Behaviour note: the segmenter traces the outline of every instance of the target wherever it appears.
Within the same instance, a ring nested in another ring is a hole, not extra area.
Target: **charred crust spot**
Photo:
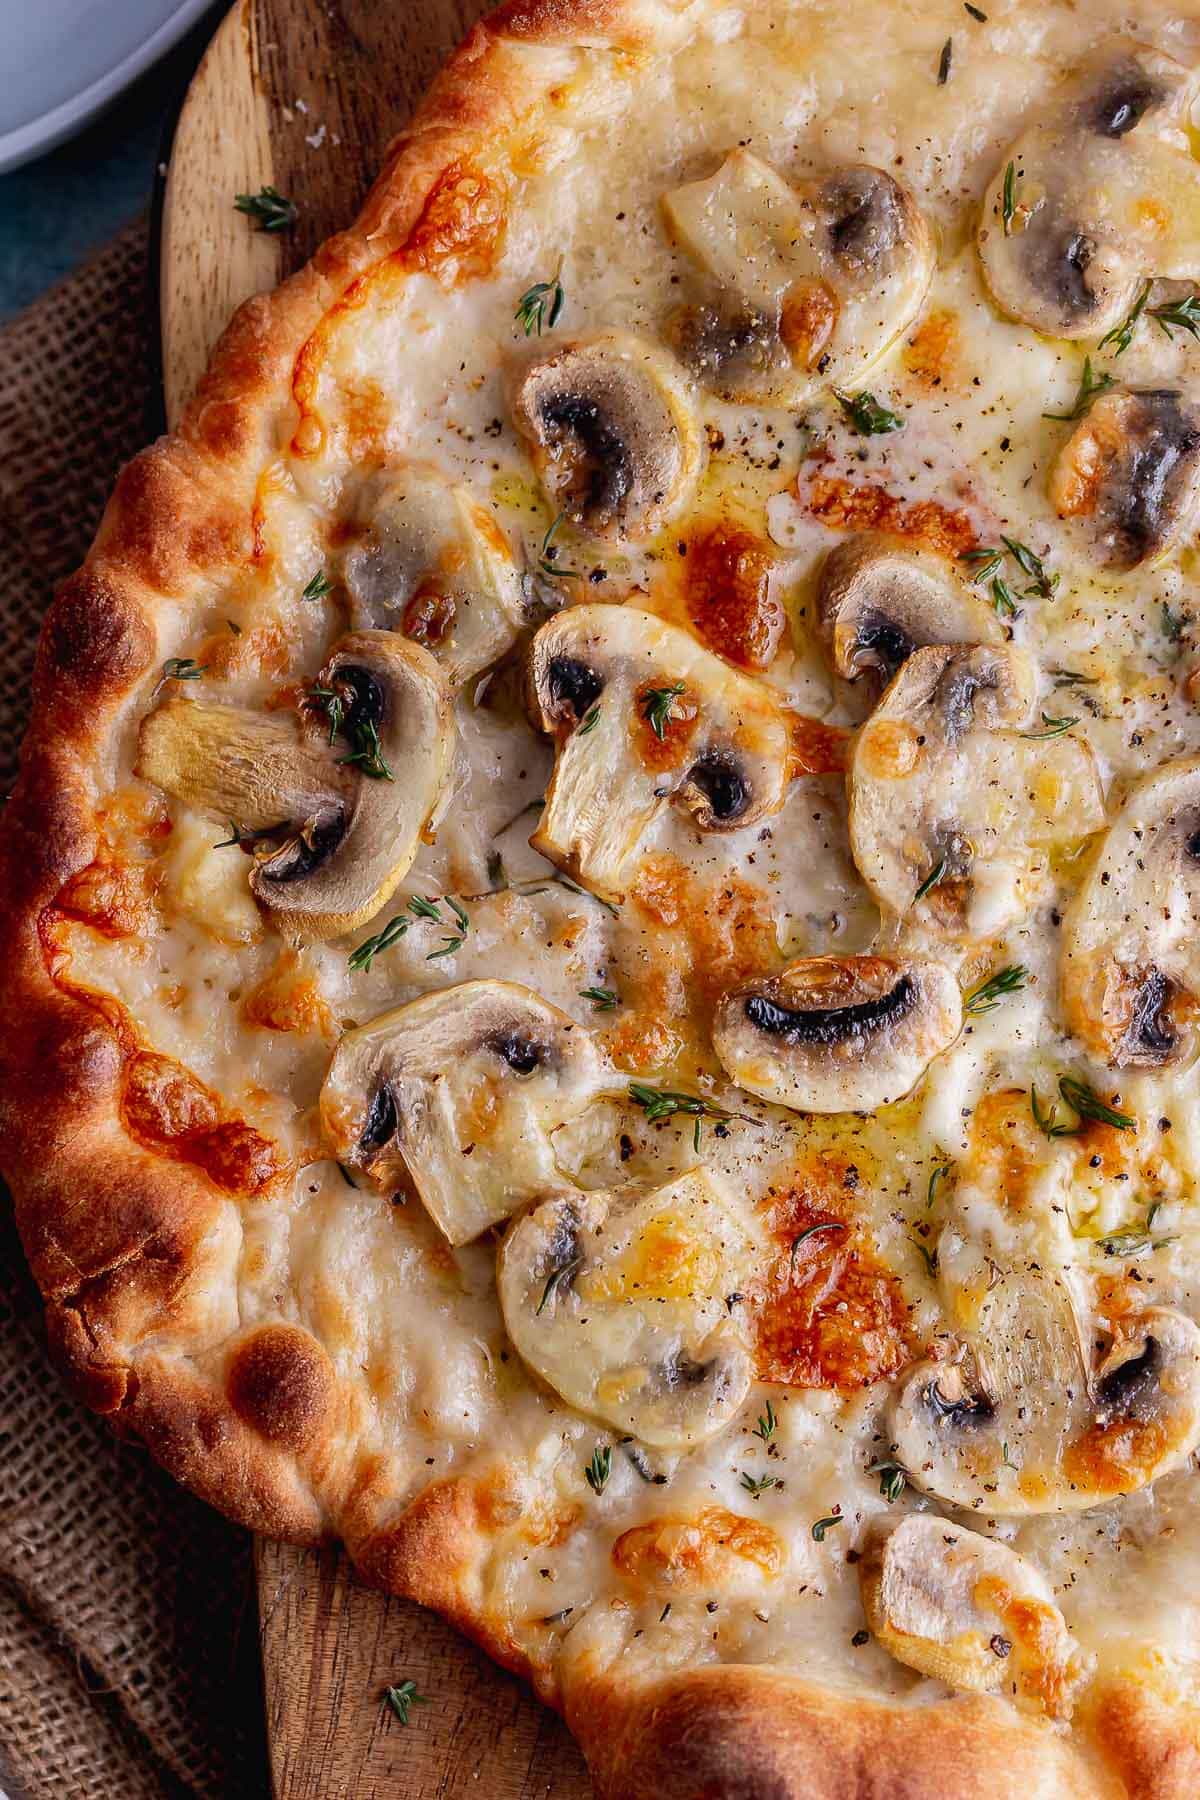
[[[299,1451],[312,1437],[326,1415],[335,1379],[325,1350],[311,1334],[295,1326],[278,1324],[260,1328],[238,1346],[229,1366],[226,1383],[229,1401],[237,1415],[271,1443]]]
[[[714,821],[721,824],[733,824],[745,813],[751,801],[750,787],[731,751],[710,748],[690,768],[688,780],[707,800]]]
[[[581,720],[603,691],[603,681],[594,670],[580,659],[565,656],[552,658],[548,664],[547,679],[549,695],[555,707],[573,716],[576,721]]]
[[[1152,1410],[1158,1394],[1162,1358],[1158,1341],[1148,1334],[1141,1353],[1124,1361],[1100,1379],[1097,1390],[1099,1402],[1098,1419],[1102,1426],[1120,1420],[1143,1416]]]
[[[892,1029],[910,1014],[916,1001],[916,988],[911,976],[903,975],[890,990],[877,999],[846,1006],[821,1009],[793,1009],[761,995],[749,995],[744,1004],[746,1017],[752,1025],[790,1045],[834,1045],[861,1034]]]
[[[358,1152],[367,1157],[382,1148],[394,1135],[398,1126],[398,1111],[394,1092],[389,1083],[383,1079],[375,1089],[369,1105],[367,1115],[358,1143]]]

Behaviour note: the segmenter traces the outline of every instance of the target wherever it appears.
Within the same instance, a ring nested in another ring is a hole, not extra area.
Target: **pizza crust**
[[[508,1493],[505,1468],[436,1482],[406,1506],[394,1472],[353,1450],[344,1414],[350,1405],[317,1338],[291,1325],[235,1333],[221,1245],[239,1228],[235,1206],[201,1172],[136,1144],[122,1127],[122,1072],[138,1041],[137,1024],[119,1004],[65,991],[50,977],[50,915],[65,886],[103,854],[97,799],[113,740],[127,727],[193,582],[253,564],[255,484],[286,428],[303,455],[306,370],[296,356],[356,283],[416,242],[446,265],[469,258],[495,212],[464,170],[479,164],[503,187],[503,145],[544,101],[557,71],[538,51],[586,43],[636,58],[681,36],[685,7],[642,0],[508,0],[460,49],[393,150],[356,223],[275,294],[247,301],[229,327],[177,432],[143,453],[122,474],[85,567],[56,596],[42,634],[20,781],[7,809],[0,870],[8,900],[0,926],[0,1130],[22,1238],[46,1302],[49,1337],[79,1397],[140,1441],[186,1486],[250,1528],[307,1545],[341,1536],[366,1580],[439,1609],[563,1711],[583,1745],[603,1799],[742,1794],[861,1800],[956,1793],[998,1799],[1180,1800],[1200,1787],[1197,1716],[1138,1682],[1113,1685],[1075,1743],[998,1702],[966,1698],[904,1708],[816,1687],[773,1668],[726,1665],[636,1678],[581,1644],[559,1662],[515,1644],[488,1598],[487,1566]]]

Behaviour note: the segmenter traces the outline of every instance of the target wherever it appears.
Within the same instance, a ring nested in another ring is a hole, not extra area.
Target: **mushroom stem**
[[[190,806],[254,832],[309,818],[352,785],[332,749],[306,742],[293,718],[283,715],[250,713],[230,706],[201,704],[178,697],[168,699],[142,722],[135,772]]]

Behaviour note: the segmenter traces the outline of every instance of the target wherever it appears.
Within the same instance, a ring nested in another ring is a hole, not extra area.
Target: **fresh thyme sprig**
[[[552,281],[534,283],[521,297],[514,316],[526,336],[542,335],[543,329],[553,329],[561,316],[565,303],[565,291],[560,277],[556,276]]]
[[[1003,232],[1005,237],[1011,236],[1016,210],[1016,201],[1015,196],[1016,180],[1015,163],[1011,161],[1006,166],[1003,180],[1002,197],[1002,214]]]
[[[768,1397],[764,1414],[758,1416],[754,1431],[754,1435],[758,1436],[764,1444],[769,1444],[775,1436],[777,1425],[777,1419],[771,1401]]]
[[[648,722],[658,741],[665,741],[666,729],[669,720],[674,716],[675,702],[685,691],[685,683],[677,682],[668,687],[648,690],[642,697],[643,718]]]
[[[266,185],[255,194],[241,193],[236,195],[234,203],[236,210],[254,220],[257,229],[268,234],[275,234],[290,229],[295,223],[299,215],[299,209],[295,203],[280,194],[274,186]]]
[[[332,745],[338,735],[344,736],[350,746],[350,754],[341,760],[346,764],[359,766],[362,774],[372,779],[394,781],[394,776],[384,754],[376,722],[368,717],[348,719],[344,693],[337,687],[315,687],[307,691],[307,701],[316,709],[324,712],[329,725],[328,742]]]
[[[562,579],[580,576],[580,571],[573,568],[559,565],[557,561],[558,551],[553,542],[554,538],[566,518],[565,512],[560,512],[547,529],[542,540],[537,563],[538,571],[547,579]]]
[[[702,1097],[674,1090],[656,1088],[637,1082],[629,1082],[628,1099],[644,1110],[647,1124],[652,1125],[668,1120],[678,1114],[695,1117],[695,1126],[693,1140],[695,1151],[699,1151],[702,1119],[708,1118],[720,1121],[728,1120],[736,1116]]]
[[[429,1704],[428,1697],[422,1695],[418,1692],[414,1681],[407,1679],[398,1684],[387,1686],[384,1691],[385,1701],[402,1725],[409,1725],[409,1708],[414,1704]]]
[[[1111,346],[1114,357],[1119,357],[1129,348],[1150,293],[1152,284],[1148,279],[1144,284],[1133,306],[1123,321],[1108,331],[1100,340],[1097,349],[1102,351]]]
[[[902,429],[904,425],[904,419],[883,405],[869,392],[850,394],[834,389],[835,396],[845,415],[857,432],[862,435],[883,435]]]
[[[579,990],[580,996],[589,1000],[597,1011],[606,1012],[616,1010],[619,1004],[619,995],[615,990],[597,986]]]
[[[1024,590],[1025,597],[1034,596],[1047,599],[1052,597],[1060,579],[1058,574],[1047,574],[1043,560],[1024,544],[1017,540],[1002,534],[1002,543],[1024,573],[1031,578],[1031,586]]]
[[[597,1445],[594,1449],[590,1461],[585,1467],[584,1471],[586,1480],[596,1495],[602,1494],[610,1478],[612,1450],[610,1445]]]
[[[979,1017],[997,1009],[1004,997],[1025,988],[1027,980],[1027,969],[1021,965],[1008,965],[989,977],[968,993],[963,1004],[964,1015],[971,1017]]]
[[[325,597],[332,589],[333,583],[326,573],[324,569],[318,569],[310,579],[302,591],[301,598],[306,601],[315,601]]]
[[[1178,1240],[1174,1235],[1155,1239],[1152,1235],[1153,1223],[1163,1203],[1160,1199],[1156,1199],[1148,1207],[1144,1224],[1112,1233],[1097,1240],[1106,1255],[1132,1259],[1168,1246]]]
[[[880,1478],[880,1494],[891,1504],[895,1503],[904,1491],[907,1479],[907,1472],[901,1464],[892,1460],[882,1460],[872,1463],[866,1470],[866,1474],[878,1474]]]
[[[1150,310],[1149,316],[1155,320],[1168,337],[1173,337],[1173,326],[1183,330],[1200,340],[1200,292],[1193,292],[1181,300],[1169,302]]]
[[[1024,732],[1019,735],[1028,740],[1044,740],[1051,739],[1064,735],[1080,722],[1078,716],[1061,716],[1057,717],[1041,712],[1042,728]]]
[[[188,681],[201,678],[206,671],[207,665],[198,664],[193,658],[172,657],[166,660],[162,666],[162,679]]]
[[[376,957],[391,947],[405,935],[409,928],[409,921],[401,915],[395,915],[381,931],[366,939],[348,956],[348,967],[353,972],[369,972]]]
[[[944,877],[947,871],[946,859],[942,857],[936,862],[928,874],[915,891],[913,902],[915,904],[922,900]]]
[[[344,704],[341,694],[333,689],[316,686],[309,690],[307,698],[326,714],[329,726],[328,744],[332,745],[337,735],[342,731],[344,722]]]
[[[756,1478],[746,1471],[741,1471],[741,1486],[756,1500],[763,1492],[780,1485],[779,1478],[769,1473]]]
[[[561,1286],[569,1281],[582,1265],[584,1260],[582,1254],[574,1256],[555,1267],[547,1278],[541,1298],[535,1312],[535,1316],[540,1316],[549,1304],[557,1299],[557,1295]]]
[[[1086,356],[1080,381],[1075,400],[1070,410],[1066,412],[1044,412],[1042,416],[1047,419],[1064,422],[1075,422],[1086,414],[1097,397],[1117,385],[1113,376],[1106,371],[1095,373],[1090,356]]]
[[[1065,1074],[1059,1077],[1058,1087],[1062,1100],[1077,1116],[1077,1122],[1073,1125],[1062,1122],[1059,1117],[1057,1104],[1052,1103],[1048,1110],[1043,1109],[1035,1085],[1030,1088],[1031,1111],[1036,1124],[1046,1137],[1051,1139],[1081,1135],[1085,1119],[1102,1123],[1121,1130],[1136,1130],[1136,1121],[1133,1116],[1121,1112],[1105,1104],[1089,1085]]]

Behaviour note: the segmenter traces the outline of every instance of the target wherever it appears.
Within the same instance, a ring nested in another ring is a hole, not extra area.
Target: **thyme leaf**
[[[306,601],[314,601],[324,598],[332,589],[333,583],[326,573],[324,569],[319,569],[310,579],[302,591],[301,598]]]
[[[565,512],[560,512],[555,518],[545,532],[539,552],[537,564],[538,570],[545,578],[553,580],[577,577],[581,574],[577,569],[559,565],[557,561],[558,550],[553,541],[566,517]]]
[[[814,1522],[811,1528],[811,1535],[815,1541],[822,1542],[830,1529],[845,1522],[840,1513],[831,1513]]]
[[[903,429],[904,419],[883,405],[869,392],[850,394],[834,389],[835,396],[845,415],[858,433],[862,435],[882,435]]]
[[[597,1011],[606,1012],[616,1010],[619,1003],[619,994],[614,990],[598,986],[579,990],[579,996],[590,1000]]]
[[[1002,197],[1002,212],[1003,232],[1006,237],[1011,236],[1016,209],[1015,188],[1016,182],[1015,163],[1011,161],[1006,166],[1003,180]]]
[[[543,329],[553,329],[561,316],[565,303],[565,291],[560,277],[556,276],[552,281],[534,283],[521,297],[514,315],[525,336],[542,335]]]
[[[584,1259],[581,1253],[573,1257],[554,1268],[546,1281],[541,1298],[535,1312],[535,1316],[540,1316],[551,1301],[556,1299],[560,1287],[569,1281],[582,1265]]]
[[[601,708],[599,702],[592,705],[577,728],[576,735],[582,737],[590,734],[598,724],[601,714]]]
[[[741,1471],[741,1485],[755,1500],[764,1492],[780,1484],[778,1477],[772,1474],[766,1474],[757,1478],[745,1471]]]
[[[1169,338],[1173,335],[1173,326],[1190,333],[1194,338],[1200,338],[1200,292],[1194,292],[1181,300],[1170,302],[1150,310],[1150,315]]]
[[[297,220],[300,211],[295,203],[280,194],[274,186],[264,185],[256,194],[242,193],[235,195],[234,205],[236,210],[253,220],[258,230],[270,234],[280,233],[291,228]]]
[[[1008,965],[989,977],[969,992],[964,1001],[963,1008],[965,1014],[970,1017],[979,1017],[997,1009],[1005,995],[1023,990],[1027,981],[1027,969],[1021,965]]]
[[[1067,716],[1055,717],[1042,711],[1041,716],[1043,728],[1024,732],[1019,735],[1029,740],[1046,740],[1064,735],[1079,723],[1079,716]]]
[[[381,931],[366,939],[349,955],[348,966],[351,971],[369,972],[376,957],[391,947],[405,935],[409,928],[409,921],[401,915],[395,915]]]
[[[189,658],[172,657],[166,660],[162,666],[162,679],[188,681],[198,679],[206,672],[207,665],[202,665]]]
[[[830,1232],[844,1232],[847,1226],[839,1220],[827,1220],[810,1225],[793,1238],[789,1252],[789,1269],[794,1271],[797,1250],[807,1240],[815,1235]]]
[[[953,50],[953,38],[948,38],[943,45],[938,66],[937,84],[941,86],[946,84],[950,75]]]
[[[643,716],[659,741],[664,741],[668,722],[674,714],[674,701],[685,692],[685,683],[678,682],[669,687],[648,690],[642,698]]]
[[[1097,348],[1101,351],[1111,346],[1114,357],[1119,357],[1129,348],[1138,323],[1145,308],[1152,284],[1148,279],[1144,284],[1130,311],[1122,322],[1108,331],[1100,340]]]
[[[942,880],[946,873],[946,860],[943,856],[936,862],[930,872],[920,884],[914,894],[913,904],[918,903]]]
[[[892,1460],[881,1460],[873,1463],[867,1469],[866,1474],[878,1474],[880,1478],[880,1494],[891,1504],[896,1502],[903,1492],[907,1478],[907,1472],[901,1464]]]
[[[776,1432],[777,1420],[771,1401],[768,1397],[764,1414],[758,1416],[754,1432],[765,1444],[771,1442]]]
[[[1090,356],[1086,356],[1080,381],[1075,400],[1070,410],[1062,413],[1044,412],[1042,416],[1047,419],[1064,422],[1075,422],[1086,414],[1096,398],[1116,385],[1115,378],[1106,371],[1094,372]]]
[[[414,1704],[429,1704],[428,1697],[422,1695],[418,1692],[414,1681],[407,1679],[396,1685],[389,1685],[384,1689],[385,1701],[402,1725],[409,1725],[409,1708]]]
[[[584,1471],[587,1482],[596,1495],[602,1494],[610,1478],[612,1450],[610,1445],[597,1445],[594,1449],[589,1463],[585,1467]]]

